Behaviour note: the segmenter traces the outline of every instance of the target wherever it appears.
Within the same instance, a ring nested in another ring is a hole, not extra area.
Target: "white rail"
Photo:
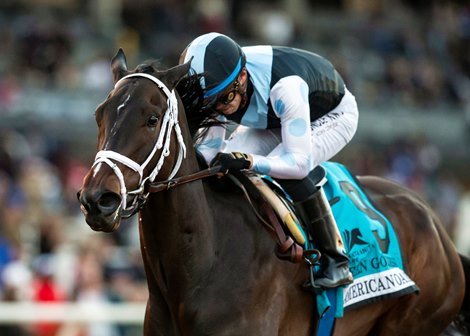
[[[103,322],[118,323],[134,325],[142,325],[145,312],[145,303],[123,303],[117,304],[89,303],[16,303],[0,302],[0,324],[11,323],[57,322],[69,322],[84,323]]]

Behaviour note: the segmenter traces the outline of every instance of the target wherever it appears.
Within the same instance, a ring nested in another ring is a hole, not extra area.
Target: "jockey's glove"
[[[212,161],[210,166],[215,166],[220,165],[221,167],[220,172],[224,173],[228,173],[230,171],[238,171],[244,169],[249,169],[252,164],[252,160],[250,155],[244,153],[238,152],[232,152],[230,153],[218,153]]]

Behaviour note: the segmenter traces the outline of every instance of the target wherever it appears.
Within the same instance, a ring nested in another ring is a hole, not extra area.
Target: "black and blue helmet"
[[[198,37],[189,44],[183,53],[181,63],[191,62],[192,71],[199,76],[199,82],[203,92],[204,107],[209,106],[216,102],[219,95],[237,79],[238,75],[245,65],[245,56],[241,48],[237,43],[227,36],[219,33],[212,32]]]

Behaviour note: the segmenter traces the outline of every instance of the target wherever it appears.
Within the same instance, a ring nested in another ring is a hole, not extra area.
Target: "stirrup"
[[[315,285],[315,267],[319,267],[320,266],[320,262],[321,254],[319,250],[315,249],[304,250],[304,258],[306,262],[309,267],[309,277],[302,286],[304,290],[314,290],[315,288],[319,288]]]

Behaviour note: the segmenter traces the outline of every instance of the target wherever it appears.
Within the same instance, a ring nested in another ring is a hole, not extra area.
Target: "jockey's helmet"
[[[200,84],[204,94],[204,99],[203,106],[208,107],[217,101],[221,93],[236,81],[240,72],[244,67],[246,62],[245,55],[240,46],[228,36],[218,33],[212,32],[199,36],[190,43],[183,52],[180,58],[180,63],[185,63],[191,60],[191,67],[193,72],[200,76]]]

